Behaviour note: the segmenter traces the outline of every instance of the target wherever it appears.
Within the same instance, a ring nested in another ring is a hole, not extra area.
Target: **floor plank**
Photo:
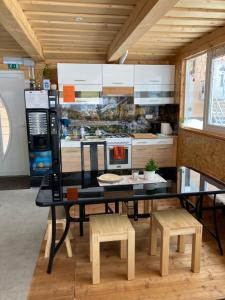
[[[47,261],[44,257],[44,253],[45,241],[43,241],[33,278],[28,300],[35,300],[43,299],[54,300],[106,300],[132,300],[185,299],[220,299],[225,298],[225,257],[220,256],[216,243],[209,234],[204,231],[201,261],[201,272],[197,274],[190,272],[191,262],[191,238],[187,237],[185,253],[181,254],[176,252],[176,237],[171,239],[170,251],[169,274],[167,277],[160,277],[159,272],[159,248],[156,256],[151,257],[147,254],[148,244],[148,239],[149,219],[144,219],[137,222],[132,222],[135,228],[136,234],[136,279],[132,281],[126,281],[126,261],[120,260],[119,255],[119,242],[114,242],[102,243],[101,248],[101,283],[98,285],[92,285],[91,280],[91,264],[89,261],[89,243],[88,224],[85,224],[85,233],[84,237],[79,237],[78,224],[73,224],[73,228],[74,239],[72,240],[73,254],[73,258],[67,258],[65,247],[61,249],[55,260],[53,271],[51,275],[46,274]],[[218,212],[223,247],[225,251],[225,218]],[[162,203],[162,207],[165,208],[165,203]],[[210,223],[210,214],[207,217]],[[96,211],[95,206],[92,211]],[[158,248],[160,242],[158,239]]]

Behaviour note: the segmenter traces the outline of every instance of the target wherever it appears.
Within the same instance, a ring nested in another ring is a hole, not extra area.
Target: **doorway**
[[[15,71],[0,71],[0,176],[24,176],[29,175],[29,161],[27,141],[26,126],[24,91],[24,76],[23,72]]]

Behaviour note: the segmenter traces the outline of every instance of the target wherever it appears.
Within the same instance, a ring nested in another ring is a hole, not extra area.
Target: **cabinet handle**
[[[112,82],[112,84],[119,84],[119,85],[124,83],[122,82]]]
[[[158,147],[158,149],[169,149],[169,147]]]
[[[149,82],[160,82],[160,80],[149,80]]]
[[[86,80],[79,79],[75,79],[74,81],[79,82],[85,82]]]

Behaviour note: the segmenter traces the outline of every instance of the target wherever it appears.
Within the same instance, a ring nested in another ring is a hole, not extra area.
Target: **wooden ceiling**
[[[99,62],[116,61],[127,49],[129,50],[128,61],[131,62],[173,61],[184,47],[195,40],[225,25],[225,0],[114,0],[10,0],[0,0],[0,22],[4,27],[0,26],[0,55],[10,55],[25,56],[24,48],[28,55],[39,61],[44,60],[48,63],[64,62]]]
[[[27,57],[27,53],[24,50],[0,24],[0,57],[6,56],[21,57]]]
[[[160,59],[165,57],[170,58],[176,57],[182,48],[188,44],[212,31],[216,30],[217,28],[225,25],[225,1],[205,0],[181,0],[171,9],[146,33],[131,47],[129,52],[130,54],[129,58],[140,59],[151,59],[156,58]]]
[[[136,0],[110,0],[64,1],[54,0],[42,1],[18,0],[26,16],[42,46],[44,55],[47,61],[51,62],[59,59],[61,61],[69,61],[71,60],[93,62],[91,61],[105,61],[107,50],[109,46],[131,13],[135,6]],[[82,19],[77,21],[76,18]]]

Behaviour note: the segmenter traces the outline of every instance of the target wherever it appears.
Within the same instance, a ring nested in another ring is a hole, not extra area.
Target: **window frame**
[[[187,79],[187,64],[188,60],[194,59],[196,57],[206,54],[207,56],[207,62],[208,60],[208,51],[203,51],[203,52],[195,54],[187,58],[185,58],[184,63],[184,77],[185,75],[184,82],[184,87],[183,108],[184,106],[183,115],[183,126],[181,127],[185,128],[202,131],[204,130],[205,111],[205,107],[206,91],[207,73],[207,66],[206,64],[206,69],[205,86],[205,92],[203,101],[204,103],[203,121],[203,127],[202,129],[189,126],[185,124],[185,120],[186,104],[187,106],[186,99],[186,92],[188,80]]]
[[[209,111],[211,103],[212,91],[213,75],[212,68],[213,62],[213,58],[215,58],[224,55],[225,57],[225,49],[224,46],[223,46],[208,50],[207,64],[206,69],[206,83],[207,81],[205,97],[204,101],[205,101],[204,113],[204,117],[203,130],[207,131],[208,132],[216,133],[220,134],[225,135],[225,127],[220,126],[212,124],[209,123],[210,114]],[[221,53],[217,55],[213,56],[214,51],[221,48],[224,48],[224,51],[221,49]]]
[[[196,128],[189,126],[184,123],[183,122],[182,128],[186,128],[192,130],[197,130],[200,132],[207,132],[220,135],[225,136],[225,127],[220,126],[211,124],[209,124],[209,119],[210,115],[209,113],[210,103],[212,92],[212,84],[213,80],[212,73],[212,68],[213,58],[215,58],[224,55],[225,57],[225,45],[215,47],[186,58],[184,60],[184,90],[183,105],[184,109],[183,114],[183,119],[185,120],[186,97],[187,79],[187,61],[194,58],[204,54],[207,54],[206,66],[205,87],[204,104],[203,123],[203,127],[202,129]],[[217,50],[219,54],[215,55],[214,54]]]

